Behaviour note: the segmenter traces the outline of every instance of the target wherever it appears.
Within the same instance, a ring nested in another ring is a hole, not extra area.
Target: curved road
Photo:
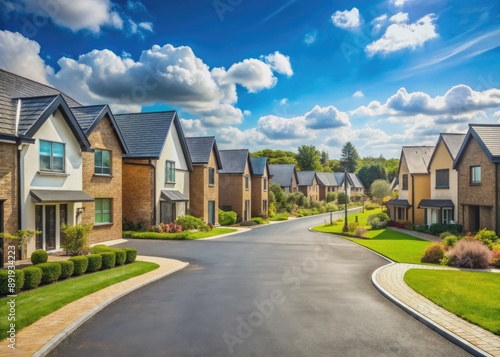
[[[187,268],[138,290],[113,303],[87,322],[55,349],[49,356],[342,356],[467,356],[468,354],[417,321],[385,299],[371,284],[371,274],[377,268],[388,263],[384,259],[356,245],[331,235],[308,232],[307,227],[321,223],[328,217],[324,215],[256,228],[244,233],[215,240],[201,241],[142,241],[132,240],[125,245],[138,248],[141,254],[174,258],[191,263]]]

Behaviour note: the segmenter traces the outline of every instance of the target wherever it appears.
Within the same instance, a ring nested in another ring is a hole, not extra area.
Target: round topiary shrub
[[[24,272],[24,284],[22,288],[24,290],[34,289],[35,288],[39,286],[41,282],[43,272],[42,269],[37,266],[30,266],[32,267],[27,267],[21,270]]]
[[[101,244],[99,245],[94,245],[96,246],[92,247],[91,252],[93,254],[98,254],[102,252],[108,252],[112,250],[113,249],[105,245]]]
[[[441,259],[444,257],[445,251],[444,245],[441,243],[431,243],[427,248],[424,254],[421,259],[421,262],[426,263],[430,263],[439,264]]]
[[[60,279],[64,279],[69,277],[73,275],[74,269],[74,262],[69,260],[65,260],[67,261],[59,261],[58,263],[60,264],[61,268],[61,274]]]
[[[9,270],[0,270],[0,295],[6,295],[13,294],[21,290],[24,284],[24,271],[17,269],[19,270],[11,270],[11,272],[9,275]],[[14,279],[9,282],[9,277]]]
[[[86,272],[87,273],[94,272],[100,270],[102,266],[102,259],[103,261],[101,254],[90,254],[87,256],[88,260],[88,266]]]
[[[61,265],[56,262],[48,262],[40,264],[36,266],[42,269],[42,283],[47,284],[53,283],[54,282],[58,280],[61,274]]]
[[[112,252],[104,252],[100,253],[100,254],[102,258],[102,265],[101,269],[109,269],[115,266],[116,262],[116,256],[115,252],[111,251]]]
[[[46,263],[48,260],[48,254],[45,250],[39,249],[40,250],[35,250],[31,255],[31,261],[33,265],[41,264],[42,263]]]
[[[125,264],[129,264],[135,262],[138,252],[138,250],[134,248],[123,248],[122,251],[123,249],[126,253],[126,257]]]
[[[126,252],[122,249],[114,248],[116,249],[112,249],[112,252],[114,252],[116,256],[115,266],[116,265],[122,265],[125,263],[127,256]]]
[[[71,258],[68,260],[74,262],[74,268],[73,275],[80,275],[85,273],[88,267],[89,261],[87,256],[76,256]]]

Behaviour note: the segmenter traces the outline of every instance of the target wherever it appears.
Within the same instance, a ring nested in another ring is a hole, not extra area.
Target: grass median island
[[[479,326],[497,335],[500,335],[500,298],[498,291],[500,284],[500,274],[494,273],[438,270],[412,269],[407,271],[404,277],[405,282],[413,289],[433,302],[463,319]]]
[[[134,277],[148,272],[158,268],[158,264],[146,262],[135,262],[130,264],[73,278],[37,288],[37,289],[19,293],[15,299],[16,321],[15,320],[17,333],[23,328],[32,324],[41,318],[76,300],[109,286]],[[6,303],[11,299],[6,297],[0,299],[0,316],[6,317],[0,320],[0,339],[6,338],[10,322],[7,318],[10,306]]]
[[[209,231],[186,232],[174,233],[143,232],[131,231],[123,231],[123,238],[142,239],[169,240],[194,240],[216,236],[224,234],[236,232],[236,229],[228,228],[214,228]]]
[[[346,235],[342,234],[342,229],[344,225],[344,221],[342,220],[332,225],[322,225],[311,228],[315,231],[327,233],[338,234],[351,241],[368,248],[394,261],[402,263],[410,263],[421,264],[420,260],[426,249],[432,243],[427,241],[417,238],[407,234],[385,229],[367,230],[365,239],[359,238],[352,238]],[[370,214],[379,213],[382,209],[368,210],[363,213],[352,213],[348,215],[348,223],[355,222],[357,215],[360,226],[367,226],[367,219]]]

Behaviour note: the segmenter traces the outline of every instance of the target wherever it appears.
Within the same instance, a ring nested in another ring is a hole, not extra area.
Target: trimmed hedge
[[[445,232],[449,232],[454,235],[459,235],[462,231],[462,225],[458,224],[442,224],[437,223],[430,225],[429,230],[431,234],[438,236],[442,233]]]
[[[87,256],[76,256],[71,258],[68,260],[74,262],[74,268],[73,275],[80,275],[85,273],[88,267],[89,261]]]
[[[88,266],[85,273],[89,273],[97,271],[101,269],[103,260],[101,254],[90,254],[87,256],[88,260]]]
[[[102,266],[101,268],[102,270],[111,268],[115,266],[116,262],[116,256],[115,252],[111,251],[112,252],[103,252],[99,254],[102,258]]]
[[[8,295],[13,293],[9,290],[9,289],[9,270],[0,270],[0,295]],[[15,280],[15,284],[14,288],[16,292],[20,291],[24,284],[24,273],[22,270],[18,269],[17,270],[13,270],[15,274],[11,274],[10,277],[13,277]]]
[[[43,272],[42,269],[37,266],[30,266],[32,267],[27,267],[21,270],[24,272],[24,284],[22,288],[24,290],[34,289],[35,288],[39,286],[41,282]]]
[[[125,264],[129,264],[135,262],[136,258],[137,258],[138,250],[134,248],[122,248],[126,253],[126,257]]]
[[[46,263],[48,260],[48,254],[45,250],[39,249],[40,250],[35,250],[31,255],[31,261],[33,265],[41,264],[42,263]]]
[[[237,220],[237,216],[236,212],[232,211],[224,211],[220,209],[219,209],[218,213],[219,223],[222,226],[235,224]]]
[[[123,249],[115,248],[111,250],[111,251],[115,253],[116,257],[115,265],[122,265],[125,263],[127,256],[126,252]]]
[[[69,277],[73,275],[74,269],[74,262],[69,260],[64,260],[66,261],[59,261],[56,263],[60,264],[61,268],[61,272],[60,279],[64,279]]]
[[[94,254],[98,254],[104,252],[108,252],[112,250],[113,249],[105,245],[100,244],[102,245],[97,245],[93,247],[92,246],[91,253]]]
[[[56,262],[49,262],[45,263],[41,263],[36,266],[42,269],[42,283],[47,284],[53,283],[54,282],[58,280],[61,274],[61,265]]]

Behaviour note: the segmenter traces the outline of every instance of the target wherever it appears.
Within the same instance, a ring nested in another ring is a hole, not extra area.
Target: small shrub
[[[371,214],[368,216],[367,223],[369,225],[374,229],[380,229],[385,228],[390,220],[389,216],[386,213],[382,212],[378,212],[380,213]]]
[[[61,224],[61,232],[63,232],[65,236],[65,241],[63,247],[69,255],[85,255],[90,251],[90,247],[88,241],[88,237],[92,229],[92,225],[85,225],[81,224],[73,225],[69,225]]]
[[[71,258],[68,260],[74,262],[74,268],[73,275],[79,275],[84,274],[87,270],[89,262],[89,260],[87,256],[76,256]]]
[[[27,267],[21,270],[24,272],[24,284],[22,288],[24,290],[34,289],[35,288],[39,286],[41,282],[43,272],[42,269],[37,266],[30,266],[32,267]]]
[[[42,283],[47,284],[53,283],[54,282],[58,280],[61,274],[61,265],[56,262],[47,262],[45,263],[41,263],[36,266],[42,269]]]
[[[14,289],[14,292],[19,292],[22,288],[24,284],[24,272],[20,268],[16,270],[12,270],[13,273],[9,274],[9,270],[0,270],[0,296],[8,295],[13,293],[10,289]],[[9,276],[12,279],[9,283]]]
[[[467,268],[482,269],[488,267],[492,261],[492,253],[480,240],[474,240],[462,239],[456,243],[454,247],[447,252],[446,251],[446,256],[453,261],[452,263],[454,266]]]
[[[452,235],[453,234],[448,231],[444,231],[446,232],[443,232],[440,234],[439,235],[440,238],[443,239],[447,237]]]
[[[135,262],[138,253],[137,249],[133,248],[122,248],[122,250],[124,250],[126,254],[126,257],[125,264],[129,264]]]
[[[498,240],[498,237],[494,231],[485,229],[481,229],[476,235],[475,237],[478,239],[485,245],[491,249],[496,241]]]
[[[102,265],[102,258],[101,254],[104,254],[102,253],[98,254],[90,254],[87,256],[88,260],[88,265],[85,273],[89,273],[97,271],[101,269]]]
[[[182,232],[183,228],[182,225],[180,225],[175,223],[171,223],[167,224],[165,223],[161,223],[152,228],[153,232],[162,233],[178,233]]]
[[[445,249],[449,249],[453,247],[459,239],[458,237],[453,235],[448,235],[450,236],[445,237],[442,242],[445,248]]]
[[[339,209],[337,205],[335,203],[331,202],[326,205],[326,211],[329,212],[337,212]]]
[[[31,261],[33,265],[35,265],[47,262],[48,260],[48,254],[45,250],[39,249],[40,250],[35,250],[31,255]]]
[[[500,268],[500,245],[496,245],[498,246],[494,246],[492,250],[492,266],[499,268]]]
[[[199,229],[206,225],[202,218],[198,218],[190,215],[185,215],[183,216],[178,217],[175,223],[182,226],[182,230],[190,230]]]
[[[348,225],[348,232],[350,233],[354,233],[359,226],[359,223],[357,222],[350,222]]]
[[[64,279],[69,277],[73,275],[74,269],[74,262],[69,260],[65,260],[67,261],[60,261],[56,262],[61,266],[61,274],[59,278],[60,279]]]
[[[252,217],[251,220],[260,225],[265,223],[263,219],[260,217]]]
[[[367,232],[367,228],[363,226],[359,226],[355,229],[354,234],[356,236],[362,238],[364,238]]]
[[[346,196],[345,192],[339,192],[337,196],[337,203],[340,204],[346,204],[346,200],[348,204],[349,202],[350,201],[348,196]]]
[[[190,232],[172,233],[145,232],[124,231],[123,236],[128,238],[143,239],[169,240],[184,240],[190,238]]]
[[[364,205],[365,210],[370,211],[368,210],[373,210],[380,207],[380,205],[372,203],[371,203]]]
[[[112,251],[110,252],[103,252],[99,254],[102,258],[102,264],[101,268],[102,270],[107,269],[109,269],[115,266],[116,262],[116,254]]]
[[[429,234],[433,234],[432,233],[425,225],[416,225],[418,226],[414,226],[413,229],[418,232]]]
[[[136,226],[133,222],[129,220],[124,217],[123,216],[122,223],[122,230],[127,231],[132,231],[136,230]]]
[[[110,247],[102,244],[98,245],[95,245],[95,246],[91,248],[91,253],[94,254],[98,254],[102,252],[108,252],[112,250]]]
[[[421,259],[421,262],[426,263],[430,263],[439,264],[441,260],[444,257],[445,253],[445,249],[443,244],[441,243],[432,243],[432,244],[428,246]]]
[[[429,229],[431,234],[438,236],[442,233],[447,231],[451,233],[452,234],[459,234],[462,230],[462,226],[459,224],[442,224],[437,223],[430,225]]]
[[[127,256],[126,252],[122,249],[116,248],[111,250],[114,252],[116,256],[115,266],[116,265],[122,265],[125,263]]]
[[[336,200],[337,196],[334,192],[330,192],[326,195],[325,199],[327,203],[334,202]]]
[[[222,226],[232,225],[235,224],[237,220],[237,216],[236,212],[230,211],[224,211],[219,209],[218,213],[219,223]]]
[[[269,218],[269,220],[274,221],[284,221],[288,220],[289,216],[290,215],[286,212],[279,214],[273,216]]]

